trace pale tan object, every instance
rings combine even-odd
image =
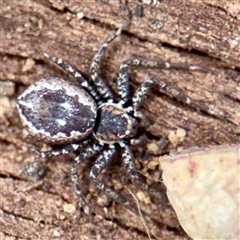
[[[26,72],[32,70],[34,65],[35,65],[35,61],[32,59],[28,58],[22,68],[22,72]]]
[[[206,149],[192,149],[173,155],[160,157],[160,163],[163,170],[163,181],[167,188],[167,195],[177,215],[181,225],[189,236],[195,239],[207,240],[211,239],[222,240],[228,239],[235,240],[240,239],[240,209],[239,205],[240,193],[240,145],[234,145],[232,146],[217,146]]]
[[[179,128],[175,131],[170,131],[168,137],[169,142],[173,144],[173,145],[177,145],[179,142],[183,142],[186,135],[186,130],[182,128]]]

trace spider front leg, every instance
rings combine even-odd
[[[143,90],[139,89],[136,93],[133,99],[133,105],[135,110],[136,111],[140,105],[142,100],[142,96],[144,96],[149,87],[148,85],[152,83],[159,87],[159,90],[165,94],[176,99],[181,102],[193,108],[209,114],[210,115],[214,116],[219,119],[226,121],[232,122],[227,113],[218,109],[207,106],[203,104],[198,102],[187,95],[181,90],[176,87],[174,87],[165,80],[153,77],[146,80],[146,91],[144,85],[140,87]],[[129,85],[128,70],[129,66],[144,67],[153,68],[170,69],[174,69],[188,71],[198,71],[206,73],[211,72],[210,69],[199,67],[201,66],[183,64],[166,62],[159,60],[145,60],[134,58],[124,62],[120,67],[120,74],[118,80],[119,91],[120,95],[123,100],[121,102],[123,106],[129,99],[128,83]],[[143,91],[143,93],[140,92]]]
[[[172,69],[186,70],[197,71],[207,72],[209,70],[199,67],[200,66],[178,64],[160,61],[148,60],[142,60],[137,58],[133,58],[124,62],[120,67],[118,81],[118,91],[121,98],[120,102],[123,106],[128,103],[129,99],[130,99],[129,92],[129,81],[128,70],[129,66],[137,66],[153,68]],[[147,92],[151,86],[154,82],[154,80],[152,79],[147,79],[138,89],[135,94],[133,98],[133,111],[136,115],[139,107]]]
[[[129,99],[130,101],[129,90],[129,82],[128,71],[129,63],[125,61],[120,67],[119,75],[118,80],[118,92],[121,98],[120,103],[123,106],[128,105]],[[144,98],[145,98],[148,91],[154,82],[152,79],[147,79],[144,83],[140,85],[136,91],[132,99],[132,106],[125,107],[126,112],[127,112],[131,114],[132,112],[135,117],[139,117],[139,115],[138,110]]]
[[[82,207],[84,211],[87,215],[91,215],[91,211],[88,206],[86,202],[83,194],[81,190],[80,186],[78,182],[77,167],[77,165],[85,159],[90,157],[94,155],[98,152],[100,152],[103,148],[103,146],[98,144],[94,144],[93,146],[88,148],[83,152],[74,159],[76,160],[72,163],[71,172],[71,177],[73,184],[74,189],[79,199],[81,207]]]
[[[206,72],[207,70],[198,66],[190,65],[177,64],[166,62],[161,61],[143,60],[137,58],[133,58],[133,59],[128,60],[121,64],[119,72],[118,83],[118,91],[121,98],[121,103],[122,105],[126,104],[129,100],[130,99],[129,94],[129,81],[128,70],[129,66],[137,66],[153,68],[157,68],[168,69],[170,68],[182,70],[195,70],[202,71]],[[148,89],[153,82],[150,78],[146,82],[136,94],[133,103],[135,106],[133,107],[137,110],[143,98],[140,96],[145,96]]]
[[[92,62],[90,69],[91,77],[95,85],[96,85],[100,95],[104,98],[110,100],[114,99],[113,98],[113,96],[112,92],[108,86],[106,85],[97,72],[97,68],[99,68],[101,58],[112,41],[118,37],[116,36],[119,36],[124,28],[129,25],[129,21],[126,21],[123,25],[106,40],[99,49],[97,53],[95,55]]]
[[[150,88],[154,83],[155,82],[151,79],[147,79],[144,83],[140,85],[134,94],[133,99],[132,97],[133,107],[133,113],[135,117],[140,117],[141,115],[142,114],[138,112],[138,110],[143,100],[146,96],[147,93]]]

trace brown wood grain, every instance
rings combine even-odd
[[[105,212],[100,204],[93,204],[104,199],[104,195],[97,192],[87,179],[91,164],[88,160],[79,167],[80,181],[84,191],[96,210],[108,219],[115,219],[111,229],[109,221],[96,217],[92,221],[83,214],[79,215],[76,199],[71,183],[70,170],[73,155],[56,157],[48,160],[38,159],[32,145],[40,150],[48,147],[30,137],[22,127],[15,106],[16,97],[29,85],[44,75],[64,75],[59,69],[42,58],[41,51],[63,58],[88,77],[91,60],[99,47],[112,31],[116,30],[124,21],[120,13],[118,1],[71,0],[61,1],[44,0],[26,1],[4,1],[2,5],[0,31],[0,73],[1,81],[12,81],[15,85],[15,93],[10,96],[2,96],[0,120],[1,151],[0,166],[0,204],[0,239],[96,239],[101,237],[105,239],[148,239],[145,229],[138,216],[129,212],[123,207],[113,203],[105,208]],[[239,44],[240,29],[239,18],[240,6],[238,1],[216,1],[212,0],[186,1],[171,0],[173,1],[129,1],[128,5],[132,14],[131,25],[113,42],[104,56],[99,71],[108,84],[116,91],[116,80],[120,64],[133,56],[149,59],[161,59],[165,61],[198,65],[211,69],[210,73],[169,70],[130,68],[131,85],[135,88],[149,76],[165,79],[174,86],[180,89],[196,101],[227,113],[226,121],[217,118],[187,106],[165,95],[156,87],[150,92],[141,109],[144,116],[140,130],[155,139],[168,135],[170,130],[175,130],[179,127],[185,129],[187,134],[183,142],[177,146],[169,145],[166,152],[173,151],[178,147],[189,148],[189,147],[239,143],[240,102],[240,76],[239,72],[240,62],[240,51]],[[141,208],[153,219],[146,224],[157,239],[189,239],[178,223],[172,210],[153,199],[150,205],[141,202]],[[32,179],[20,174],[21,170],[34,159],[45,162],[48,169],[45,181],[51,184],[50,189],[41,187],[25,193],[18,193],[16,191],[32,184]],[[140,190],[128,181],[121,163],[115,162],[99,178],[115,188],[121,183],[136,193]],[[122,188],[118,190],[135,204],[133,200],[126,189]],[[143,17],[136,15],[136,6],[143,9]],[[139,157],[135,160],[138,166],[144,166],[144,160]],[[150,172],[155,176],[159,176],[159,169]],[[137,148],[134,153],[140,156]]]

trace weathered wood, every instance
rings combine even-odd
[[[30,146],[44,148],[42,144],[29,137],[21,126],[15,107],[15,101],[18,94],[42,75],[64,75],[57,67],[43,60],[40,52],[45,52],[62,58],[88,76],[90,63],[99,46],[113,30],[117,29],[124,21],[120,13],[118,1],[90,1],[86,0],[58,1],[44,0],[26,1],[4,1],[1,6],[0,43],[0,76],[2,81],[13,81],[16,85],[16,93],[8,97],[12,102],[1,101],[2,112],[0,116],[1,150],[1,165],[0,172],[1,188],[0,195],[1,203],[0,230],[2,239],[17,237],[21,239],[54,239],[93,239],[100,235],[106,239],[147,239],[146,232],[138,216],[128,213],[124,207],[114,204],[107,208],[110,218],[117,220],[112,231],[108,230],[109,223],[97,218],[92,222],[84,215],[80,216],[75,204],[76,198],[72,188],[70,176],[70,167],[73,155],[53,158],[47,162],[48,170],[45,180],[53,186],[48,190],[43,187],[26,193],[16,193],[16,191],[30,185],[32,180],[18,174],[36,155]],[[142,110],[145,117],[142,125],[145,132],[157,139],[180,127],[186,129],[187,135],[181,146],[185,148],[196,146],[204,146],[239,142],[240,103],[239,74],[240,61],[239,38],[240,34],[239,13],[240,6],[238,1],[233,2],[208,0],[198,1],[173,1],[142,1],[146,4],[130,1],[129,5],[132,15],[131,24],[111,46],[104,57],[99,71],[105,80],[116,90],[115,82],[120,64],[133,56],[149,59],[161,59],[165,61],[198,65],[212,69],[211,73],[204,73],[184,71],[130,68],[131,81],[134,87],[152,75],[166,80],[183,91],[195,100],[228,113],[230,122],[224,121],[186,106],[154,89],[145,100]],[[146,205],[141,202],[141,206],[157,223],[147,222],[148,228],[160,239],[187,239],[174,216],[173,212],[156,202]],[[122,168],[113,165],[99,178],[113,187],[120,183],[136,193],[138,188],[127,182]],[[91,164],[87,161],[79,167],[83,189],[94,202],[101,199],[89,183],[87,174]],[[135,16],[136,6],[141,4],[143,11],[143,17]],[[101,213],[102,207],[95,204],[97,211]],[[175,147],[170,145],[166,151],[172,151]],[[120,189],[125,196],[128,192],[124,189]],[[155,175],[159,174],[157,169]]]

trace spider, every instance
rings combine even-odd
[[[152,84],[157,82],[158,86],[169,93],[187,104],[194,105],[194,101],[188,97],[161,80],[150,77],[142,84],[137,89],[132,97],[130,95],[128,70],[129,66],[135,66],[165,68],[167,69],[172,68],[186,70],[203,70],[201,67],[189,65],[173,64],[162,61],[142,60],[137,58],[133,58],[122,63],[120,67],[117,85],[120,101],[116,101],[111,90],[99,75],[97,70],[102,56],[106,51],[110,43],[114,41],[129,24],[129,19],[115,32],[111,34],[101,46],[93,58],[90,69],[91,81],[87,81],[80,72],[63,60],[43,52],[46,59],[53,62],[74,77],[81,86],[77,86],[59,77],[44,77],[29,87],[19,96],[17,104],[20,117],[23,123],[28,129],[30,133],[40,139],[52,144],[61,144],[66,146],[46,152],[41,152],[41,157],[47,157],[70,153],[76,151],[81,148],[85,148],[75,159],[71,167],[71,177],[76,194],[85,213],[90,215],[91,211],[86,202],[78,182],[78,178],[76,169],[78,164],[84,160],[100,153],[93,166],[90,172],[90,179],[98,189],[102,190],[114,200],[126,205],[126,199],[109,187],[97,179],[100,173],[112,159],[118,148],[120,146],[125,169],[132,180],[144,189],[149,190],[148,185],[140,181],[134,165],[134,157],[130,145],[134,143],[139,121],[139,108]]]

